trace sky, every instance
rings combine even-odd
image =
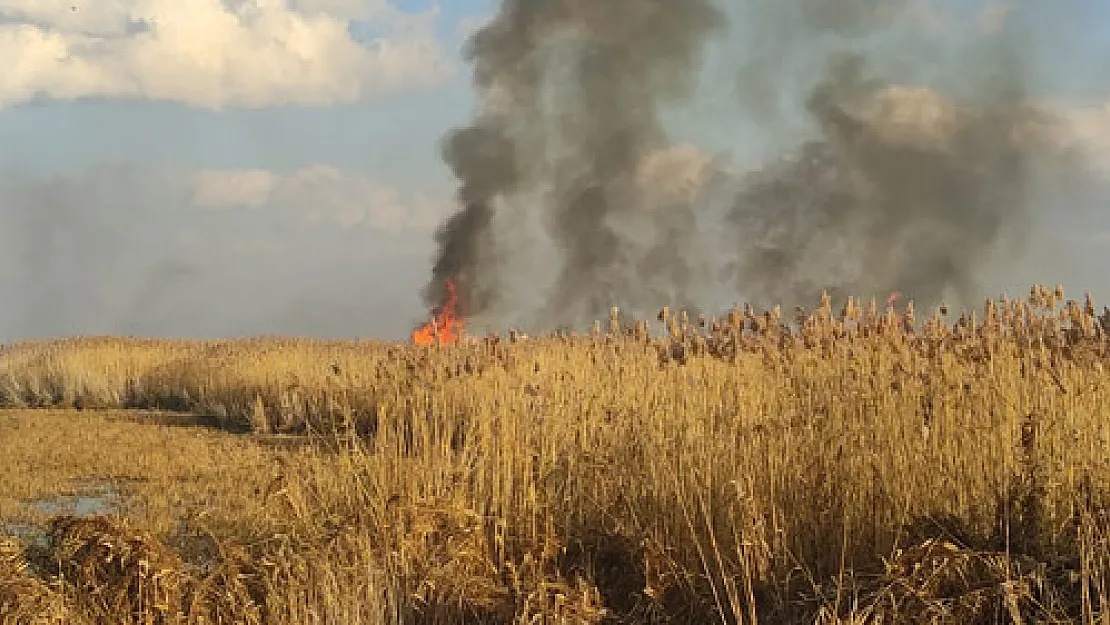
[[[283,334],[306,336],[403,338],[426,313],[419,296],[434,255],[434,228],[455,209],[453,180],[440,159],[440,140],[449,129],[466,123],[477,105],[462,44],[498,7],[490,0],[0,0],[0,129],[0,341],[57,336],[110,334],[183,337],[223,337]],[[1110,155],[1110,73],[1063,64],[1045,69],[1053,88],[1044,94],[1074,108],[1077,122]],[[1110,58],[1110,4],[1100,0],[1060,0],[1085,19],[1043,19],[1037,35],[1061,57]],[[742,123],[724,130],[704,121],[729,104],[719,94],[702,98],[679,126],[685,138],[715,152],[756,153]],[[1075,250],[1093,250],[1070,274],[1072,281],[1101,280],[1110,241],[1110,221],[1093,208],[1089,220],[1056,237]]]

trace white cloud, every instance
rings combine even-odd
[[[193,182],[193,203],[200,207],[216,209],[241,207],[258,208],[268,199],[277,181],[277,177],[268,170],[205,170],[195,174]]]
[[[1086,156],[1086,162],[1098,171],[1110,175],[1110,101],[1097,106],[1080,106],[1073,103],[1031,100],[1023,103],[1026,119],[1017,129],[1019,139],[1035,141],[1058,150],[1073,151]],[[930,88],[911,85],[894,85],[878,93],[876,98],[866,104],[865,111],[874,123],[872,127],[889,140],[897,139],[925,146],[943,146],[957,126],[960,113],[959,103],[949,100]]]
[[[310,222],[333,221],[345,227],[349,227],[365,223],[376,229],[391,232],[401,232],[406,228],[407,208],[403,205],[399,190],[364,177],[345,175],[342,171],[327,165],[316,165],[301,169],[290,176],[279,180],[272,199],[287,206],[303,207]]]
[[[331,222],[346,228],[362,226],[389,233],[417,232],[424,233],[431,232],[453,208],[448,194],[435,195],[427,192],[408,194],[366,175],[348,173],[330,165],[319,164],[306,167],[284,176],[263,170],[204,170],[192,176],[192,202],[197,207],[213,209],[275,209],[293,212],[309,222]]]
[[[0,107],[24,103],[37,98],[64,99],[91,97],[169,100],[206,108],[255,107],[278,105],[318,106],[357,101],[442,81],[454,71],[435,32],[436,7],[423,14],[404,13],[384,0],[104,0],[0,0],[0,57],[5,60],[7,70],[0,75]],[[348,29],[354,19],[378,35],[372,42],[359,43]]]
[[[1070,123],[1070,134],[1067,138],[1075,145],[1082,148],[1091,158],[1094,166],[1102,172],[1110,176],[1110,102],[1098,107],[1070,109],[1064,116]]]

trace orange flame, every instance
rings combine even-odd
[[[457,312],[457,296],[456,287],[453,281],[448,278],[446,285],[448,292],[448,298],[440,311],[433,316],[432,320],[412,332],[412,343],[419,345],[431,345],[437,343],[453,343],[459,340],[464,326],[464,322]]]

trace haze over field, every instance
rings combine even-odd
[[[604,4],[551,0],[459,0],[439,5],[417,0],[172,1],[168,0],[0,0],[0,55],[9,60],[0,91],[0,340],[61,335],[243,336],[263,333],[401,338],[444,296],[444,279],[455,278],[475,327],[585,325],[613,304],[644,314],[664,303],[718,309],[740,300],[807,304],[822,286],[860,294],[898,289],[921,300],[965,300],[1057,281],[1110,302],[1110,212],[1110,11],[1102,1],[852,0],[833,13],[816,0],[612,0]]]

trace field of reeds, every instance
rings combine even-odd
[[[0,623],[273,624],[525,623],[1110,623],[1110,311],[1038,286],[1029,295],[966,312],[823,301],[811,311],[738,309],[712,320],[665,310],[649,321],[614,316],[580,336],[494,337],[433,346],[283,339],[195,342],[94,338],[15,344],[0,355],[0,535]],[[111,510],[64,514],[36,503],[97,489],[114,493]]]

